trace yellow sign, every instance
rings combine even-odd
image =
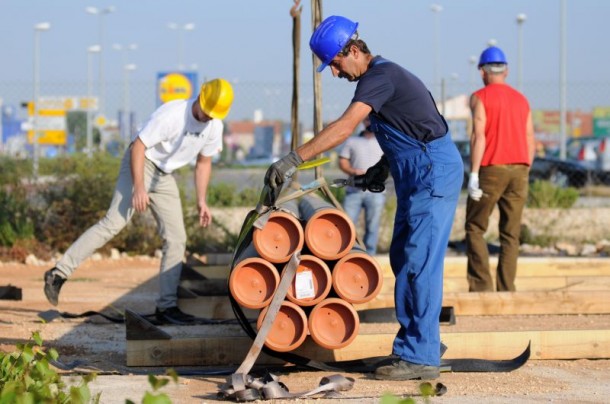
[[[39,110],[36,123],[32,122],[38,129],[38,144],[55,145],[65,145],[67,141],[66,126],[66,110]],[[28,131],[28,142],[33,145],[35,136],[33,128]]]
[[[177,73],[170,73],[160,79],[159,84],[158,92],[160,100],[164,103],[172,100],[181,99],[190,99],[193,93],[193,88],[191,82],[185,75]]]
[[[107,121],[106,117],[103,115],[97,115],[95,118],[94,122],[97,127],[102,127],[106,125]]]

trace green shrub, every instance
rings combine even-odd
[[[64,382],[61,377],[50,365],[50,361],[58,359],[58,353],[53,349],[46,350],[42,344],[42,340],[38,332],[32,332],[32,339],[25,344],[17,344],[17,352],[7,353],[0,352],[0,403],[79,403],[98,403],[101,393],[92,397],[88,384],[97,376],[94,374],[82,376],[81,381],[78,385],[69,387]]]
[[[31,178],[32,174],[32,165],[30,160],[11,158],[13,157],[0,156],[0,185],[13,185],[21,184],[24,179]]]
[[[33,238],[34,230],[34,226],[29,216],[29,206],[25,197],[23,190],[18,188],[11,190],[4,190],[0,189],[0,246],[12,246],[17,240],[29,239]]]
[[[571,187],[563,188],[558,187],[547,181],[536,180],[533,184],[530,184],[528,197],[527,206],[533,208],[556,208],[567,209],[573,207],[579,196],[577,189]]]

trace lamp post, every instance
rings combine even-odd
[[[99,53],[99,95],[98,108],[101,113],[103,113],[105,94],[105,84],[103,60],[104,32],[104,16],[108,15],[117,9],[113,6],[109,6],[104,8],[100,8],[89,6],[85,10],[88,14],[97,15],[99,16],[99,34],[98,41],[99,51],[96,53]]]
[[[49,22],[43,22],[35,25],[34,28],[34,47],[33,70],[33,116],[32,120],[33,140],[33,174],[36,180],[38,178],[39,158],[39,149],[38,114],[39,92],[40,80],[39,76],[40,42],[40,33],[49,30],[51,26]]]
[[[522,50],[523,46],[522,25],[526,21],[527,17],[525,13],[521,13],[517,15],[516,20],[518,27],[518,60],[517,83],[517,89],[522,92]]]
[[[561,0],[560,7],[560,84],[560,154],[560,158],[565,160],[567,153],[567,121],[566,123],[567,115],[567,4],[566,0]]]
[[[492,38],[488,40],[487,45],[489,47],[496,46],[497,44],[497,40],[493,38]]]
[[[134,64],[124,64],[124,103],[123,110],[124,108],[123,117],[123,124],[125,124],[124,139],[126,145],[131,139],[131,122],[130,91],[129,78],[130,72],[134,71],[138,67]]]
[[[122,52],[122,65],[124,66],[129,63],[128,60],[128,52],[137,50],[138,46],[137,44],[133,43],[128,45],[124,45],[116,43],[112,45],[112,48],[117,51]]]
[[[439,15],[443,8],[440,4],[431,4],[430,9],[434,13],[435,17],[434,23],[435,27],[434,32],[435,30],[434,39],[435,57],[434,80],[434,84],[438,91],[440,91],[440,66],[441,62],[440,53],[440,26]]]
[[[86,152],[88,157],[92,156],[93,143],[92,132],[92,119],[91,115],[92,95],[92,75],[92,58],[94,54],[101,52],[101,45],[91,45],[87,50],[87,60],[88,80],[87,78],[88,86],[87,95],[88,99],[86,115],[86,124],[87,122],[86,131]]]
[[[470,90],[474,92],[475,86],[475,73],[477,70],[477,57],[473,55],[471,55],[468,60],[470,65]]]
[[[195,29],[195,23],[188,23],[181,25],[173,22],[167,23],[168,29],[176,30],[178,33],[178,70],[184,70],[183,60],[184,32],[187,31],[191,31]]]
[[[122,45],[114,43],[112,48],[122,53],[122,66],[124,81],[122,114],[120,114],[120,137],[126,145],[130,141],[129,118],[130,107],[129,96],[129,69],[135,69],[135,64],[129,64],[128,55],[128,51],[133,51],[137,49],[137,44]]]

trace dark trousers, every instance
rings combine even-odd
[[[519,251],[519,241],[522,213],[527,199],[529,167],[525,165],[498,165],[481,167],[479,173],[480,188],[483,192],[482,198],[477,202],[468,197],[465,224],[467,256],[468,260],[467,269],[467,278],[470,292],[494,291],[489,265],[489,256],[487,242],[484,237],[488,227],[489,217],[497,203],[500,215],[499,224],[500,251],[496,273],[496,291],[515,291],[515,281]]]

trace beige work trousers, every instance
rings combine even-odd
[[[157,223],[159,234],[163,242],[159,281],[160,294],[157,303],[157,308],[164,309],[177,305],[177,289],[179,284],[186,243],[186,234],[179,191],[174,177],[161,171],[149,160],[145,159],[144,179],[146,188],[150,198],[150,208]],[[103,246],[122,230],[128,223],[135,212],[132,203],[133,182],[131,172],[131,149],[128,149],[123,157],[119,174],[111,204],[106,214],[101,220],[86,231],[72,244],[55,266],[68,279],[84,259],[89,257],[99,248]]]

